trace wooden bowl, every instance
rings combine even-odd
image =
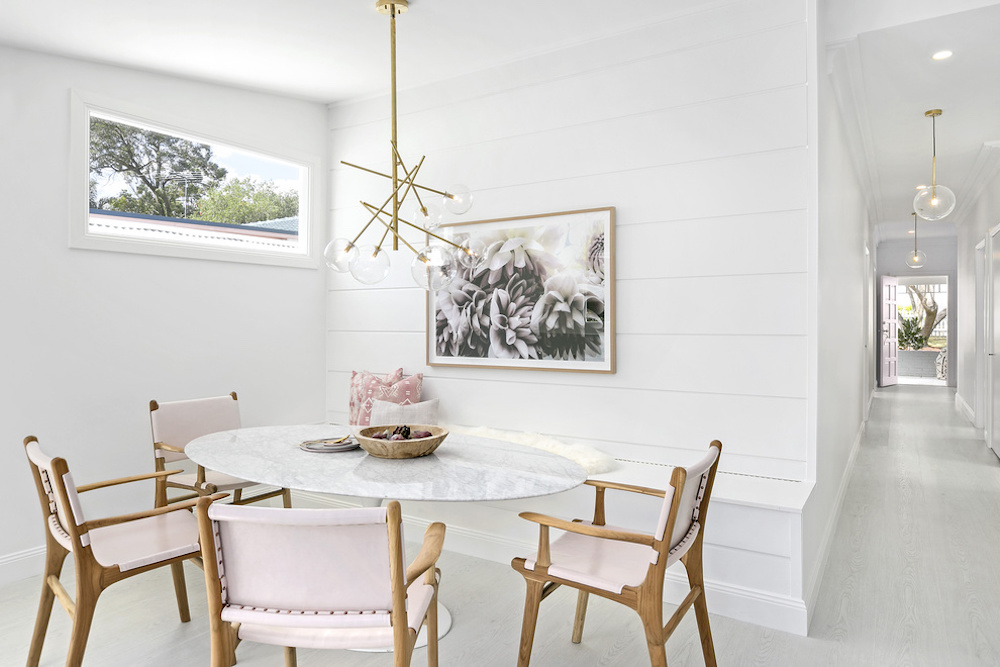
[[[406,440],[398,440],[378,439],[369,437],[374,433],[388,429],[392,432],[398,425],[384,425],[363,428],[355,433],[362,449],[372,456],[390,459],[401,459],[421,457],[429,454],[436,450],[448,435],[448,430],[440,426],[426,425],[409,425],[411,430],[431,432],[432,436],[421,438],[413,438]]]

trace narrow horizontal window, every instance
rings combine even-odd
[[[242,261],[310,266],[317,264],[310,258],[308,200],[311,166],[162,125],[151,120],[85,105],[87,170],[78,177],[87,184],[88,195],[82,225],[71,229],[71,246],[79,247]]]

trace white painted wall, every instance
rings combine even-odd
[[[68,244],[68,178],[70,89],[80,88],[217,126],[223,137],[232,135],[323,157],[326,128],[326,110],[320,105],[0,47],[0,213],[5,242],[0,247],[0,311],[5,315],[0,334],[0,443],[0,505],[6,508],[0,539],[0,581],[41,572],[37,556],[44,539],[34,487],[20,443],[27,434],[36,434],[46,452],[66,458],[79,484],[153,469],[148,413],[149,399],[172,400],[238,391],[244,422],[249,425],[319,421],[324,415],[324,273],[316,270],[69,249]],[[133,501],[139,510],[152,504],[152,487],[142,487],[93,506],[95,513],[116,513]],[[325,185],[317,195],[325,202]]]
[[[722,466],[706,558],[712,600],[732,603],[714,610],[804,633],[802,507],[815,473],[817,172],[815,92],[810,92],[815,40],[809,0],[748,0],[438,85],[400,92],[399,139],[404,158],[412,162],[427,154],[420,180],[438,187],[461,181],[476,191],[476,206],[466,218],[483,219],[605,206],[617,207],[618,373],[603,375],[429,367],[425,363],[425,294],[410,284],[407,251],[392,258],[398,265],[386,283],[367,289],[342,274],[330,274],[327,415],[332,422],[346,420],[350,370],[423,372],[425,397],[440,397],[446,422],[541,432],[595,446],[621,458],[672,464],[693,461],[714,437],[725,443]],[[381,98],[331,108],[334,236],[353,236],[365,220],[357,200],[382,201],[388,194],[385,181],[335,164],[338,159],[388,169],[388,102]],[[581,516],[589,494],[575,493],[513,504],[408,506],[408,515],[444,520],[449,526],[449,546],[501,561],[534,539],[534,529],[515,517],[520,508]],[[834,233],[830,261],[864,250],[855,227]],[[829,435],[846,439],[832,458],[831,484],[837,485],[858,421]],[[734,472],[793,480],[765,488]],[[831,312],[857,307],[863,317],[861,294],[852,294]],[[831,503],[824,499],[812,513],[825,526]],[[852,258],[854,285],[862,281],[862,259]],[[482,525],[499,534],[487,547]],[[856,387],[847,401],[856,414],[859,401]],[[862,335],[852,326],[851,346]],[[839,406],[827,418],[843,416]]]
[[[976,308],[982,305],[976,297],[976,291],[985,287],[977,283],[975,245],[987,237],[989,229],[1000,224],[1000,174],[997,174],[986,186],[977,201],[974,209],[965,218],[957,230],[957,280],[961,290],[956,300],[958,305],[957,322],[957,358],[954,362],[958,368],[957,387],[957,401],[967,415],[983,405],[977,399],[978,384],[977,379],[979,373],[985,373],[985,369],[976,358]]]
[[[803,514],[803,556],[804,596],[810,608],[815,601],[853,460],[863,432],[874,369],[874,361],[867,313],[871,308],[871,275],[874,269],[872,257],[864,251],[870,242],[868,203],[850,152],[848,136],[828,71],[827,51],[822,46],[818,51],[818,126],[819,221],[817,245],[818,283],[816,307],[817,322],[816,451],[814,462],[815,486]]]

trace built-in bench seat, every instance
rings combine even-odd
[[[813,483],[720,471],[716,478],[705,536],[704,565],[709,608],[715,613],[805,636],[808,624],[803,592],[802,517]],[[431,521],[444,521],[448,526],[446,549],[507,564],[513,557],[530,555],[537,546],[537,526],[517,517],[520,512],[531,511],[568,518],[591,518],[595,489],[585,485],[559,494],[515,500],[476,503],[404,502],[403,511],[408,531],[421,531]],[[613,459],[602,453],[603,463],[590,445],[582,445],[578,452],[593,478],[661,489],[666,488],[673,466],[666,462]],[[619,492],[607,492],[608,523],[649,532],[655,526],[661,502],[657,497]],[[466,433],[535,445],[574,459],[573,443],[553,442],[545,436],[513,432],[473,430]],[[688,590],[683,566],[675,565],[667,573],[665,599],[678,604]],[[296,493],[295,506],[352,504],[355,500]],[[722,467],[727,458],[723,449]]]

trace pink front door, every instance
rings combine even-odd
[[[880,363],[879,386],[884,387],[897,384],[898,340],[897,291],[897,277],[883,276],[881,280],[881,308],[880,319],[881,329],[879,337],[880,341]]]

